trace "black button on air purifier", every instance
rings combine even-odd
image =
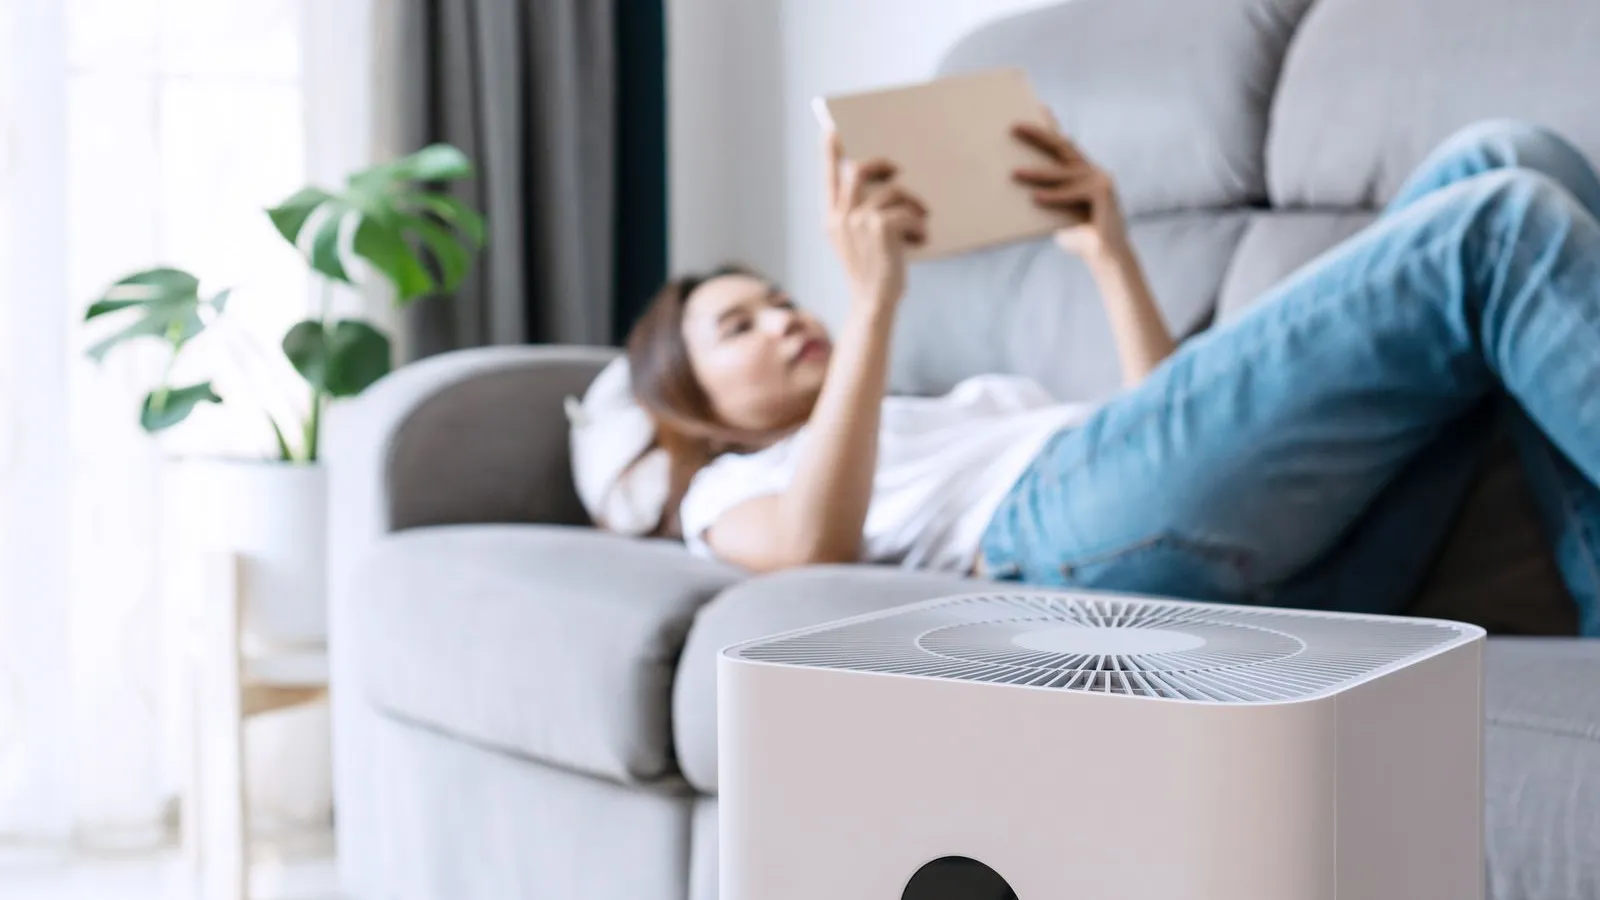
[[[900,900],[1018,900],[1017,895],[1003,877],[993,869],[981,862],[967,857],[951,856],[937,859],[922,866],[909,880]]]

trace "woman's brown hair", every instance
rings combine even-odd
[[[745,267],[729,264],[705,273],[678,276],[662,287],[630,332],[626,346],[633,395],[655,421],[655,446],[666,451],[671,461],[671,479],[666,503],[654,534],[681,538],[677,510],[693,476],[720,453],[752,447],[761,439],[724,425],[717,417],[710,400],[693,371],[682,328],[687,301],[697,288],[709,280],[729,275],[756,275]]]

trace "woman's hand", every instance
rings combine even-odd
[[[836,133],[825,134],[827,159],[827,231],[849,278],[857,301],[890,306],[899,300],[906,286],[906,246],[920,243],[926,239],[927,210],[919,199],[892,181],[896,168],[886,160],[872,160],[858,165],[845,161],[842,143]]]
[[[1082,223],[1065,227],[1055,233],[1056,243],[1063,249],[1091,261],[1126,254],[1128,245],[1124,222],[1111,176],[1092,162],[1055,127],[1052,119],[1050,127],[1021,122],[1013,130],[1017,137],[1045,154],[1046,160],[1039,165],[1018,169],[1013,173],[1016,181],[1034,188],[1034,201],[1042,207],[1078,213],[1083,219]]]
[[[1056,244],[1083,258],[1096,282],[1107,309],[1127,385],[1137,384],[1174,351],[1174,344],[1129,240],[1110,175],[1095,165],[1060,132],[1046,110],[1049,127],[1026,123],[1015,126],[1015,135],[1047,156],[1046,163],[1017,170],[1013,175],[1018,182],[1033,186],[1035,201],[1046,208],[1076,211],[1082,218],[1081,224],[1072,225],[1055,232]]]

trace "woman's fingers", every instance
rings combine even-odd
[[[825,194],[829,208],[837,207],[841,190],[842,170],[844,162],[844,150],[842,141],[837,132],[830,129],[824,132],[823,136],[825,167],[824,165]]]
[[[1085,157],[1072,141],[1053,128],[1030,122],[1020,122],[1013,127],[1013,135],[1044,153],[1054,160],[1064,164],[1083,164],[1087,162]]]
[[[1091,181],[1080,181],[1034,190],[1034,198],[1037,203],[1047,206],[1057,206],[1090,203],[1096,199],[1098,192],[1097,186]]]
[[[1018,169],[1013,172],[1013,179],[1020,183],[1038,187],[1048,187],[1060,184],[1068,180],[1067,170],[1063,167],[1052,167],[1048,168],[1032,168]]]
[[[925,204],[914,194],[899,185],[887,184],[876,190],[872,191],[865,202],[867,206],[878,209],[885,209],[898,205],[908,205],[924,215],[927,211]]]
[[[892,182],[897,170],[889,160],[876,159],[856,164],[844,158],[842,148],[836,136],[829,136],[827,150],[829,163],[827,184],[834,222],[887,234],[907,243],[916,244],[925,241],[927,208],[923,201],[908,189]]]
[[[1060,132],[1053,132],[1057,142],[1070,163],[1084,165],[1088,164],[1087,158],[1073,140]]]
[[[1073,181],[1091,175],[1093,170],[1085,164],[1042,167],[1033,167],[1014,170],[1013,177],[1018,183],[1039,187],[1049,187]]]
[[[901,205],[890,208],[880,214],[885,231],[899,237],[908,243],[920,245],[926,238],[926,215],[908,206]]]
[[[847,208],[854,208],[861,205],[870,187],[893,176],[895,169],[893,164],[883,159],[875,159],[863,163],[846,166],[847,171],[844,197]]]
[[[1044,153],[1050,158],[1061,163],[1067,163],[1069,159],[1058,135],[1046,128],[1030,122],[1023,122],[1013,126],[1013,134],[1027,144]]]
[[[1014,173],[1015,181],[1033,188],[1033,198],[1037,205],[1053,208],[1092,205],[1098,202],[1103,193],[1103,176],[1087,164],[1070,164],[1061,166],[1020,169]]]

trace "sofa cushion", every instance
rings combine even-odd
[[[900,307],[891,364],[892,389],[902,393],[942,393],[967,376],[997,372],[1023,374],[1038,380],[1060,400],[1094,400],[1118,390],[1121,375],[1103,303],[1083,263],[1042,239],[912,266],[907,296]],[[1130,233],[1168,326],[1184,334],[1208,321],[1229,262],[1249,216],[1239,211],[1150,217],[1130,224]]]
[[[1485,744],[1486,846],[1491,900],[1568,900],[1600,896],[1600,689],[1600,640],[1514,639],[1491,639],[1486,652],[1486,740]]]
[[[1500,635],[1569,636],[1577,634],[1578,611],[1561,577],[1514,445],[1503,428],[1490,442],[1486,460],[1456,516],[1455,524],[1408,614],[1472,622]]]
[[[741,576],[731,569],[689,556],[680,545],[620,538],[589,529],[525,525],[459,525],[413,529],[387,537],[358,565],[350,626],[360,632],[363,691],[379,710],[483,745],[621,781],[647,781],[673,771],[669,714],[672,673],[695,609]]]
[[[1310,0],[1078,0],[1029,11],[992,23],[962,40],[948,54],[940,69],[948,73],[998,66],[1025,67],[1042,100],[1054,110],[1064,131],[1117,177],[1122,202],[1132,214],[1245,204],[1266,198],[1263,148],[1269,105],[1285,48]]]
[[[1317,211],[1313,212],[1265,212],[1252,218],[1240,241],[1220,291],[1216,315],[1218,323],[1226,322],[1254,304],[1264,293],[1299,268],[1370,223],[1375,214],[1361,211]]]
[[[1600,28],[1600,2],[1578,0],[1320,0],[1305,17],[1287,55],[1274,104],[1266,156],[1271,198],[1277,206],[1377,206],[1392,198],[1407,175],[1442,138],[1474,120],[1510,116],[1554,127],[1571,137],[1592,156],[1600,156],[1600,54],[1595,51]]]
[[[713,794],[717,791],[716,720],[716,658],[722,649],[739,642],[946,595],[986,590],[992,583],[946,575],[912,572],[892,567],[828,566],[792,570],[746,581],[723,593],[699,612],[680,661],[673,697],[674,730],[679,766],[688,781],[702,792]]]

